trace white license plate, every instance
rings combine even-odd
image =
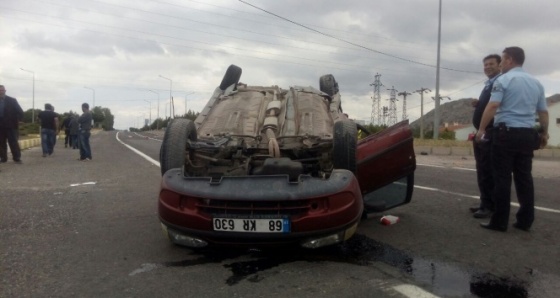
[[[213,218],[213,227],[214,231],[241,232],[270,233],[290,233],[290,220],[286,218],[266,219],[254,219],[232,218]]]

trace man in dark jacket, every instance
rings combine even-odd
[[[50,156],[54,152],[54,148],[59,125],[58,114],[54,112],[54,109],[51,104],[47,103],[45,106],[45,110],[40,112],[38,115],[41,125],[41,142],[43,153],[42,157]]]
[[[89,109],[89,104],[83,102],[82,107],[83,114],[78,118],[78,122],[80,127],[79,135],[80,145],[80,156],[79,161],[91,161],[92,157],[92,154],[89,141],[91,133],[90,132],[92,125],[92,114]]]
[[[19,122],[23,120],[23,111],[16,99],[6,95],[6,90],[4,86],[0,84],[0,162],[7,162],[7,143],[9,144],[14,162],[18,163],[22,163],[21,158],[21,152],[18,141],[19,135]]]
[[[476,164],[477,176],[477,180],[480,193],[480,205],[471,209],[475,218],[485,218],[490,216],[495,208],[492,194],[494,186],[494,181],[491,160],[491,138],[493,121],[491,120],[483,142],[479,142],[473,141],[473,148]],[[500,73],[500,69],[501,57],[497,54],[487,55],[483,60],[484,72],[488,78],[478,100],[472,101],[475,108],[472,121],[474,126],[478,131],[484,110],[488,104],[494,82],[498,77]]]
[[[73,115],[69,116],[70,121],[69,123],[69,127],[70,143],[73,149],[78,149],[79,147],[79,142],[78,138],[79,130],[78,116],[76,115]]]

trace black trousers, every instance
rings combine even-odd
[[[19,130],[16,128],[10,128],[0,127],[0,161],[7,161],[7,142],[9,146],[12,153],[13,161],[17,161],[21,159],[21,153],[18,141],[19,135]]]
[[[480,194],[480,209],[485,209],[493,211],[495,210],[495,204],[493,198],[494,180],[491,159],[492,139],[491,135],[492,129],[487,129],[485,138],[489,140],[485,142],[479,142],[473,141],[473,148],[476,164],[477,181]]]
[[[493,195],[496,204],[496,208],[491,220],[491,223],[498,226],[507,227],[509,220],[511,193],[512,175],[520,207],[516,215],[518,224],[524,227],[530,227],[534,220],[534,187],[532,173],[532,162],[535,140],[538,139],[536,130],[529,128],[515,128],[500,127],[494,128],[492,150],[492,161],[495,183]]]

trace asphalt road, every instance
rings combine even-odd
[[[560,191],[559,161],[536,160],[534,164],[537,205],[536,221],[530,233],[512,229],[505,233],[483,230],[467,209],[477,203],[474,163],[470,158],[419,156],[413,202],[385,213],[401,217],[399,223],[389,226],[379,225],[380,214],[373,214],[361,223],[357,235],[344,244],[317,250],[296,249],[285,251],[233,250],[195,251],[170,244],[162,235],[157,216],[157,199],[160,177],[158,161],[161,134],[118,133],[118,141],[115,132],[101,132],[91,137],[93,159],[90,163],[77,161],[77,150],[65,149],[60,139],[52,157],[42,158],[39,147],[24,151],[22,166],[12,163],[0,164],[0,297],[287,297],[434,297],[558,297],[560,293],[560,204],[557,199]]]

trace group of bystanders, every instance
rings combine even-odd
[[[54,107],[50,104],[46,102],[44,111],[41,111],[37,116],[41,127],[40,131],[42,152],[42,156],[46,157],[53,154],[57,136],[61,128],[65,128],[65,148],[69,145],[74,149],[80,149],[80,156],[77,160],[84,161],[90,161],[92,157],[89,139],[91,134],[92,122],[93,119],[87,103],[83,103],[81,107],[83,113],[79,117],[71,115],[65,119],[63,123],[59,127],[59,119],[60,115],[54,112]],[[5,163],[8,159],[8,146],[9,146],[14,163],[22,164],[21,155],[21,150],[19,144],[19,124],[23,119],[23,110],[16,99],[6,95],[6,90],[4,86],[0,84],[0,163]]]

